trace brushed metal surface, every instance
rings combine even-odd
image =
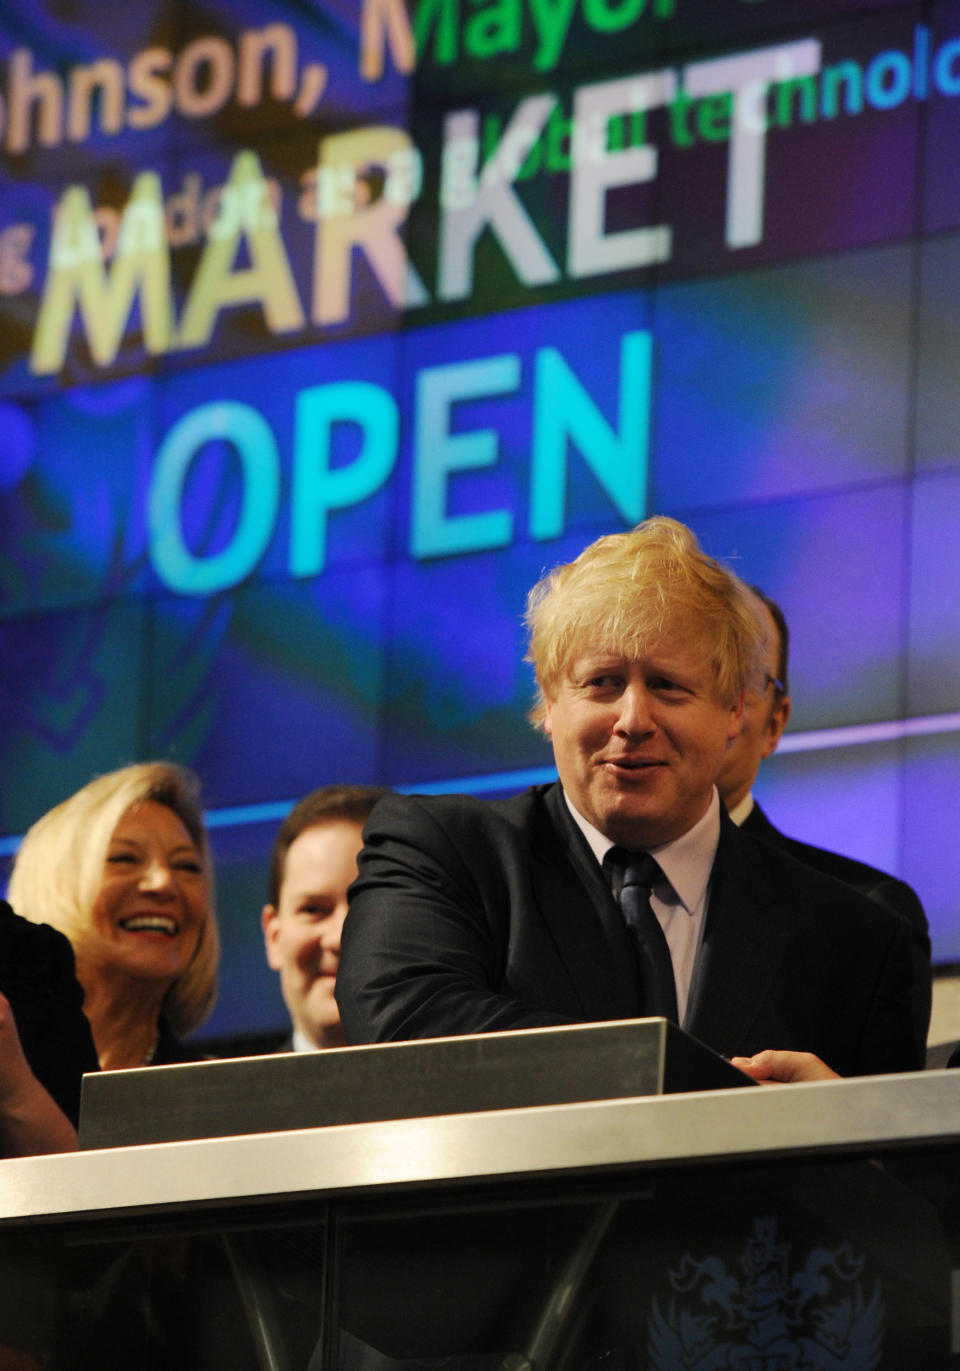
[[[933,1071],[896,1076],[636,1098],[338,1126],[326,1128],[112,1149],[0,1162],[0,1224],[39,1222],[56,1218],[88,1219],[162,1213],[166,1209],[201,1210],[228,1205],[378,1193],[392,1188],[542,1177],[574,1169],[586,1174],[617,1168],[642,1168],[846,1153],[871,1156],[885,1149],[960,1142],[960,1071]]]
[[[742,1086],[745,1078],[721,1057],[660,1017],[349,1048],[93,1074],[84,1079],[80,1123],[81,1148],[86,1149],[437,1115],[567,1103],[699,1089]]]

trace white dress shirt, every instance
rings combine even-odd
[[[732,822],[738,827],[742,825],[755,807],[755,803],[752,791],[747,794],[734,809],[728,811]]]
[[[656,881],[651,892],[651,906],[664,932],[674,970],[680,1025],[684,1026],[697,957],[700,947],[709,899],[710,879],[720,835],[720,805],[718,792],[715,787],[706,814],[692,828],[675,840],[648,850],[660,866],[664,879]],[[615,844],[581,816],[565,791],[564,796],[572,817],[582,832],[601,867],[607,853]]]
[[[322,1050],[298,1028],[294,1028],[292,1036],[292,1050],[296,1052],[313,1052]]]

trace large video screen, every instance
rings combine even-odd
[[[34,818],[98,773],[140,758],[173,757],[199,772],[214,836],[224,951],[221,999],[204,1032],[216,1037],[282,1025],[285,1015],[258,933],[270,843],[280,817],[303,792],[335,780],[498,795],[552,775],[550,747],[525,721],[533,690],[521,629],[525,594],[544,569],[654,512],[689,522],[708,550],[782,603],[792,634],[790,733],[762,770],[756,794],[781,829],[902,874],[926,904],[937,962],[960,961],[960,846],[951,835],[960,773],[960,0],[921,4],[815,0],[193,0],[110,6],[14,0],[0,16],[0,833],[6,855]]]

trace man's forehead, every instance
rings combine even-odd
[[[704,633],[690,626],[676,625],[653,635],[623,640],[611,638],[585,639],[571,651],[567,665],[568,673],[576,670],[578,666],[591,661],[601,661],[646,666],[670,659],[683,659],[687,665],[717,675],[715,662],[704,639]]]
[[[284,882],[292,870],[314,869],[319,866],[325,867],[343,860],[348,853],[358,852],[362,845],[362,825],[355,821],[336,816],[329,819],[323,819],[305,826],[291,842],[285,855],[284,866]]]
[[[775,618],[766,604],[761,600],[755,597],[759,615],[765,636],[765,642],[763,655],[772,666],[775,674],[778,667],[781,653],[781,647],[779,631]]]

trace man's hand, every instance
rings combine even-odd
[[[731,1063],[753,1079],[763,1083],[792,1083],[841,1078],[819,1058],[811,1053],[787,1051],[765,1050],[751,1057],[732,1057]]]

